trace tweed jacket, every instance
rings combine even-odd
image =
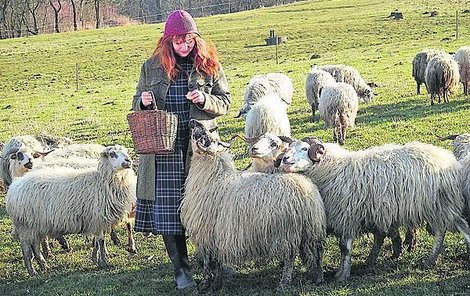
[[[230,94],[228,84],[222,67],[220,65],[218,73],[213,76],[198,73],[194,68],[190,73],[188,81],[188,89],[197,89],[204,93],[205,101],[204,106],[193,104],[190,107],[190,119],[196,119],[204,124],[209,130],[213,130],[217,127],[216,118],[227,113],[230,103]],[[158,109],[163,110],[165,105],[165,100],[170,84],[170,80],[166,72],[162,69],[161,64],[158,58],[150,57],[142,66],[139,80],[133,100],[132,109],[136,111],[148,109],[141,102],[140,96],[143,91],[150,91],[153,93],[156,103]],[[137,197],[140,199],[151,200],[155,200],[155,156],[151,154],[140,155],[137,176]],[[187,151],[187,161],[190,161],[190,151]],[[189,162],[185,167],[188,168]]]

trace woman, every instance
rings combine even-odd
[[[151,57],[143,64],[133,103],[133,110],[144,110],[153,109],[156,103],[157,109],[169,111],[178,115],[178,131],[174,154],[165,155],[141,155],[139,161],[137,191],[137,209],[135,230],[141,232],[149,232],[162,235],[167,252],[175,270],[175,280],[178,290],[190,288],[196,285],[191,275],[188,260],[185,233],[179,217],[178,208],[183,197],[183,188],[188,168],[189,154],[189,120],[193,118],[201,122],[210,130],[216,132],[216,117],[226,114],[230,104],[230,94],[225,75],[219,61],[214,47],[203,40],[198,32],[195,21],[187,11],[178,10],[171,13],[166,21],[163,35],[159,40]]]

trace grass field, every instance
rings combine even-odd
[[[435,48],[453,52],[470,41],[470,13],[460,13],[459,39],[455,40],[455,13],[458,1],[390,0],[301,1],[290,5],[196,19],[202,35],[213,42],[217,47],[231,87],[232,101],[230,112],[219,120],[221,137],[226,138],[243,131],[243,121],[234,118],[239,109],[245,85],[253,75],[270,72],[285,72],[293,81],[295,89],[293,104],[288,111],[294,137],[315,135],[326,141],[332,141],[332,131],[323,129],[323,122],[311,123],[311,113],[304,94],[305,76],[312,65],[340,63],[355,66],[367,80],[378,84],[373,102],[360,105],[356,129],[351,131],[344,147],[350,149],[360,149],[391,142],[400,143],[418,140],[450,149],[449,143],[437,141],[433,133],[444,135],[469,132],[470,102],[463,94],[461,85],[449,103],[430,106],[428,95],[415,95],[416,86],[411,74],[411,59],[423,48]],[[162,24],[140,25],[21,38],[0,41],[0,141],[5,143],[11,136],[43,132],[70,137],[79,142],[132,145],[125,117],[130,108],[141,65],[150,54],[162,30]],[[433,269],[423,270],[420,265],[431,249],[432,239],[423,228],[419,233],[417,250],[411,253],[405,252],[397,261],[390,260],[391,250],[388,240],[375,269],[366,269],[364,263],[372,244],[371,236],[364,236],[355,241],[351,282],[347,286],[333,282],[333,273],[339,264],[339,249],[333,237],[328,238],[324,261],[327,282],[317,287],[309,284],[298,263],[291,288],[282,293],[273,292],[279,275],[277,262],[248,262],[236,267],[237,275],[222,288],[221,295],[470,295],[470,273],[468,261],[464,261],[465,246],[461,235],[449,233],[446,237],[446,249]],[[0,295],[178,295],[173,286],[172,268],[160,237],[145,238],[137,234],[138,255],[129,255],[123,247],[110,246],[112,268],[97,269],[89,259],[90,249],[81,236],[69,236],[74,251],[65,254],[55,246],[55,257],[49,260],[50,271],[33,278],[29,277],[23,264],[19,244],[10,239],[11,223],[5,210],[3,192],[0,196]],[[275,58],[276,47],[264,45],[270,29],[289,40],[278,48],[278,65]],[[243,158],[243,143],[237,143],[232,149],[240,169],[250,161]],[[396,9],[403,11],[405,18],[398,22],[387,17]],[[201,270],[191,256],[196,279],[201,279]],[[470,8],[469,1],[460,1],[459,11]],[[75,73],[78,64],[79,85],[77,90]],[[433,9],[440,13],[435,18],[428,15]],[[119,233],[124,241],[124,226]],[[313,54],[320,55],[318,59],[310,59]],[[190,245],[192,257],[195,250]]]

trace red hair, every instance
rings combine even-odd
[[[219,62],[216,50],[212,43],[207,42],[198,35],[196,34],[188,34],[190,38],[194,38],[195,46],[189,55],[192,60],[196,70],[199,73],[203,73],[207,75],[215,75],[219,69]],[[169,78],[173,80],[177,78],[181,69],[177,66],[175,54],[173,48],[172,41],[175,39],[183,39],[187,38],[185,33],[184,35],[161,37],[157,43],[157,46],[152,55],[154,58],[159,57],[161,62],[162,67],[167,74]]]

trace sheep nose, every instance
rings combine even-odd
[[[33,164],[31,161],[27,163],[23,166],[29,169],[32,169],[33,168]]]

